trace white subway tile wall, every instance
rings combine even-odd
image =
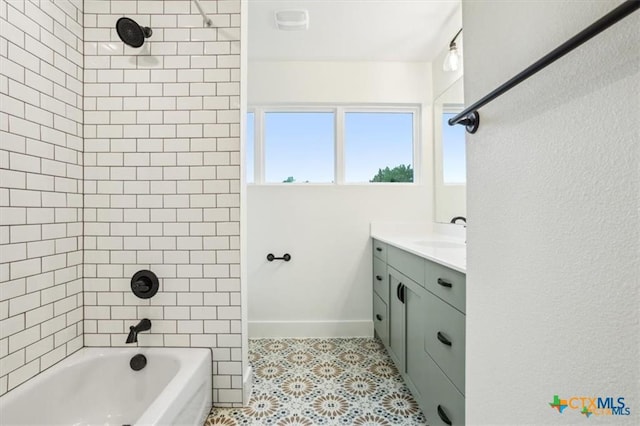
[[[0,0],[0,396],[74,352],[83,346],[82,244],[83,214],[83,0],[52,1],[46,0]]]
[[[241,406],[242,386],[239,231],[240,183],[239,125],[240,85],[240,0],[201,1],[215,26],[207,29],[192,0],[159,1],[133,1],[85,0],[84,159],[84,298],[84,337],[86,346],[124,346],[129,328],[143,318],[152,320],[152,329],[139,335],[139,346],[184,346],[212,348],[214,401],[217,406]],[[125,15],[152,29],[154,34],[138,49],[125,46],[115,31],[116,20]],[[150,300],[139,299],[130,292],[130,277],[140,269],[152,269],[160,279],[160,292]],[[22,211],[7,211],[10,221],[20,220],[33,203],[31,193],[20,194]],[[15,244],[40,230],[24,228],[16,238]],[[71,183],[54,181],[52,185],[69,187]],[[27,161],[10,159],[27,167],[32,167]],[[18,271],[32,268],[18,265]],[[11,180],[21,183],[22,175]],[[33,338],[25,335],[23,341]]]

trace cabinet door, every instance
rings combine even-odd
[[[390,287],[389,302],[389,353],[395,364],[403,374],[405,370],[405,306],[401,299],[402,275],[391,268],[388,269]]]
[[[424,330],[426,313],[424,307],[426,292],[423,288],[412,282],[405,282],[404,293],[406,324],[406,373],[416,400],[421,401],[424,390],[427,385],[426,373],[424,365]]]

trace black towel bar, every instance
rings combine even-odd
[[[274,261],[275,260],[283,260],[287,262],[289,262],[291,259],[291,255],[287,253],[286,253],[281,257],[276,257],[271,253],[270,252],[267,256],[267,260],[270,262]]]
[[[484,106],[557,60],[581,45],[598,34],[637,10],[640,6],[640,0],[628,0],[623,3],[601,18],[537,61],[490,93],[479,100],[455,116],[448,120],[448,124],[451,126],[458,124],[464,125],[468,133],[475,133],[479,127],[480,117],[477,110]]]

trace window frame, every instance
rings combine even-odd
[[[261,104],[248,106],[247,113],[254,113],[254,138],[253,142],[254,162],[253,166],[254,180],[247,185],[286,185],[293,186],[297,185],[326,186],[343,185],[352,186],[389,185],[417,185],[422,183],[422,148],[421,137],[422,109],[420,104],[346,104],[342,105],[330,104]],[[265,114],[278,112],[299,113],[307,112],[334,113],[334,181],[325,183],[317,182],[295,182],[291,183],[275,182],[265,182],[265,151],[264,130]],[[346,182],[345,141],[345,119],[346,113],[410,113],[413,117],[412,165],[414,173],[413,182]]]

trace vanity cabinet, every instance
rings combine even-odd
[[[374,328],[378,336],[385,346],[389,346],[389,277],[387,271],[387,262],[386,264],[387,249],[386,244],[376,241],[374,243],[373,254],[373,312]]]
[[[436,263],[374,239],[373,250],[373,306],[375,331],[422,409],[430,425],[464,425],[465,347],[465,275]]]

